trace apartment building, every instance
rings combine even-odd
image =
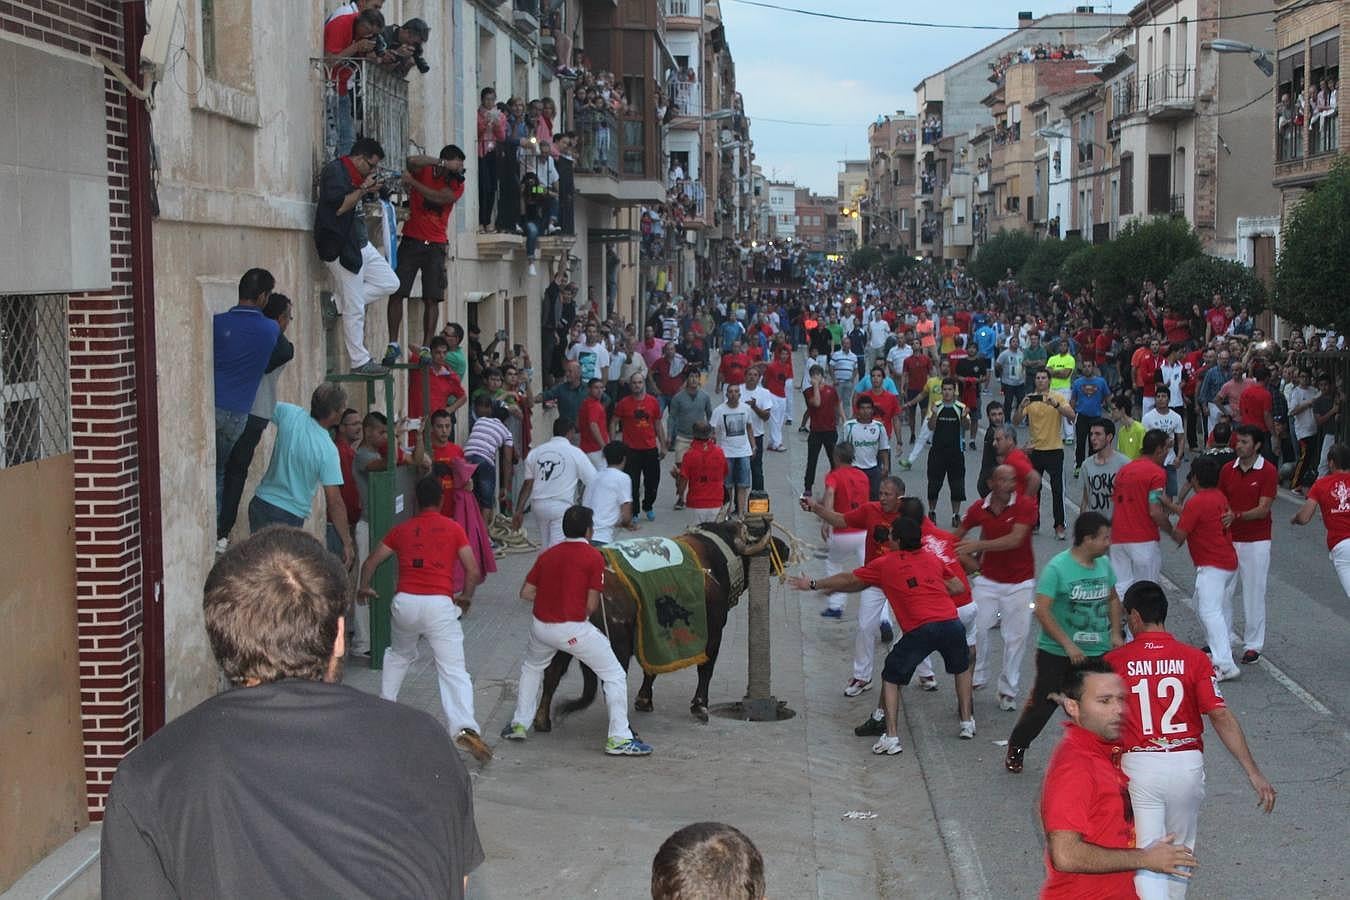
[[[766,187],[768,198],[768,228],[765,237],[775,240],[794,239],[796,231],[796,185],[790,182],[768,181]]]
[[[1271,127],[1274,138],[1273,186],[1279,191],[1281,221],[1303,193],[1315,188],[1350,142],[1350,123],[1338,116],[1338,76],[1350,57],[1342,34],[1350,30],[1350,0],[1313,6],[1289,0],[1277,0],[1274,39],[1276,66]]]
[[[912,253],[914,245],[913,224],[913,199],[916,192],[915,151],[917,139],[916,118],[901,112],[877,118],[868,128],[870,163],[867,180],[867,194],[862,206],[864,241],[885,250]]]
[[[795,229],[794,240],[805,252],[822,254],[836,252],[838,245],[838,198],[833,196],[820,196],[806,188],[797,187],[795,193]]]
[[[855,249],[863,244],[862,210],[868,203],[869,177],[871,164],[869,160],[846,160],[841,162],[842,169],[837,173],[837,193],[840,204],[839,229],[841,251]]]

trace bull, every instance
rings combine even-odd
[[[708,692],[729,610],[747,585],[750,558],[764,552],[772,540],[781,559],[789,561],[790,549],[785,542],[768,534],[756,541],[751,541],[739,520],[700,523],[683,535],[704,570],[707,627],[706,662],[698,665],[698,684],[689,709],[700,722],[708,722]],[[602,605],[589,619],[598,628],[607,633],[617,659],[626,671],[635,651],[637,638],[637,601],[617,579],[605,579]],[[551,711],[554,694],[573,657],[559,651],[545,671],[541,700],[532,726],[537,733],[550,732],[552,727]],[[582,665],[583,689],[580,697],[561,704],[557,711],[560,718],[589,707],[596,697],[598,681],[592,670]],[[637,712],[653,711],[653,686],[657,675],[646,671],[634,704]],[[724,547],[729,548],[736,559],[729,562]],[[642,598],[652,603],[660,598]]]

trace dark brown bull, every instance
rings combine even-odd
[[[730,606],[727,595],[732,579],[724,556],[710,539],[699,534],[699,530],[711,531],[741,556],[742,571],[737,574],[742,585],[748,583],[749,558],[762,551],[772,539],[782,560],[788,561],[789,547],[778,538],[765,538],[747,545],[741,522],[729,520],[724,522],[704,523],[683,535],[695,553],[704,572],[708,637],[706,647],[707,661],[698,666],[698,684],[690,705],[691,713],[702,722],[708,721],[708,692]],[[603,631],[607,630],[615,655],[626,671],[636,649],[637,619],[636,601],[616,578],[605,579],[603,614],[599,609],[591,618],[591,622]],[[533,724],[534,731],[551,732],[551,707],[555,692],[572,659],[572,655],[557,652],[545,672],[542,695]],[[558,710],[560,717],[587,708],[596,698],[598,680],[592,670],[582,665],[583,691],[580,698],[561,704]],[[643,713],[653,710],[652,693],[656,675],[644,672],[644,678],[635,701],[635,709]]]

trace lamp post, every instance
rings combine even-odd
[[[1219,53],[1254,54],[1253,62],[1268,78],[1274,74],[1275,67],[1270,58],[1275,52],[1269,49],[1260,48],[1245,42],[1229,39],[1218,38],[1205,42],[1202,46]]]

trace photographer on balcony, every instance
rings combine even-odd
[[[358,62],[362,60],[375,60],[377,40],[384,25],[384,18],[378,9],[369,6],[363,10],[336,16],[325,24],[323,34],[324,54],[328,59],[340,61],[329,69],[329,79],[333,86],[332,90],[326,92],[327,116],[330,126],[336,130],[336,155],[340,157],[349,154],[356,136],[356,131],[353,101],[360,70]]]
[[[411,18],[401,26],[387,25],[376,40],[375,50],[380,66],[396,76],[404,77],[414,65],[424,76],[431,68],[423,54],[423,47],[430,34],[429,25],[421,18]]]
[[[361,137],[352,144],[351,153],[327,163],[321,171],[314,229],[315,248],[333,276],[335,301],[342,320],[343,336],[354,374],[381,377],[387,370],[376,363],[364,346],[364,319],[366,306],[393,293],[399,286],[399,280],[386,260],[369,241],[361,205],[364,198],[375,195],[399,178],[399,174],[379,170],[386,153],[373,138]]]
[[[409,156],[405,162],[406,173],[403,180],[410,194],[410,214],[404,226],[397,254],[399,287],[390,299],[387,310],[387,321],[390,341],[383,360],[385,367],[398,361],[402,351],[398,342],[404,311],[404,300],[410,296],[415,280],[420,272],[423,304],[421,358],[428,358],[431,338],[436,333],[439,304],[445,299],[448,284],[447,265],[449,252],[448,222],[455,204],[463,196],[465,155],[458,146],[451,144],[442,148],[438,157],[419,155]],[[409,325],[410,343],[413,325]]]

